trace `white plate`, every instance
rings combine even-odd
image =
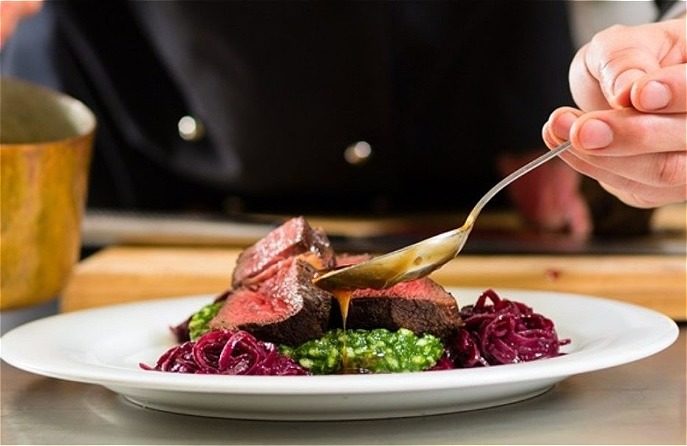
[[[649,356],[666,348],[676,340],[679,330],[672,320],[651,310],[615,301],[577,295],[549,292],[497,290],[502,297],[524,302],[555,321],[560,338],[572,338],[572,343],[564,348],[566,355],[527,363],[480,368],[403,374],[269,377],[192,375],[145,371],[138,367],[139,362],[154,364],[159,355],[173,344],[174,339],[166,327],[178,323],[215,296],[186,297],[115,306],[58,315],[29,323],[11,331],[1,339],[2,359],[14,366],[37,374],[68,380],[102,385],[145,407],[186,414],[247,419],[306,420],[383,418],[436,414],[481,408],[519,401],[543,393],[556,383],[571,375],[617,366]],[[450,289],[463,305],[474,300],[482,291],[476,289]]]

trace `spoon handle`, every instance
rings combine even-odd
[[[525,174],[553,158],[557,156],[571,147],[571,143],[568,141],[564,143],[519,168],[504,178],[489,190],[476,204],[468,216],[466,221],[465,226],[471,226],[474,222],[484,206],[499,192],[505,187]]]

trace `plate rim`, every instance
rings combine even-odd
[[[59,321],[145,307],[192,301],[214,298],[217,294],[205,294],[177,296],[105,306],[55,315],[29,322],[11,330],[0,338],[0,357],[10,365],[35,374],[71,381],[114,387],[197,393],[216,392],[240,395],[312,395],[388,393],[468,388],[555,378],[562,380],[569,376],[600,370],[633,362],[660,352],[674,343],[680,333],[677,324],[667,316],[654,310],[631,303],[595,296],[549,290],[536,290],[513,288],[498,288],[499,295],[524,294],[541,297],[553,294],[556,298],[581,299],[616,307],[653,319],[662,329],[650,343],[648,339],[642,344],[643,348],[613,354],[592,364],[575,364],[576,360],[585,358],[585,349],[558,357],[524,363],[480,368],[393,374],[306,376],[256,376],[198,375],[116,368],[76,361],[70,358],[64,358],[61,365],[70,372],[55,370],[55,366],[44,366],[17,353],[16,344],[20,342],[19,337],[32,330],[39,330],[41,326]],[[445,289],[452,294],[470,294],[475,298],[489,287],[450,287]],[[349,381],[354,385],[340,385]],[[519,379],[508,379],[515,375]],[[80,367],[80,373],[73,370]]]

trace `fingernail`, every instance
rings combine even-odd
[[[613,94],[616,96],[629,89],[635,81],[646,74],[644,71],[637,69],[630,69],[620,74],[618,77],[617,77],[613,86]]]
[[[664,84],[658,81],[649,81],[641,90],[639,96],[639,102],[641,107],[648,110],[659,110],[668,106],[672,98],[671,90]]]
[[[582,126],[579,132],[579,139],[581,144],[584,149],[597,149],[605,147],[611,144],[614,138],[612,129],[608,124],[603,121],[596,119],[588,119]]]
[[[570,129],[577,118],[577,116],[570,112],[566,112],[558,116],[556,120],[553,122],[552,129],[557,138],[564,140],[570,139],[569,138]]]

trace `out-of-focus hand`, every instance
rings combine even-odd
[[[596,179],[602,187],[627,204],[637,207],[649,208],[687,200],[687,99],[686,95],[687,69],[687,45],[685,41],[685,17],[675,20],[632,27],[614,26],[598,34],[577,53],[570,70],[571,91],[579,109],[564,106],[554,111],[542,130],[545,142],[551,149],[568,138],[574,147],[560,157],[579,172]]]
[[[13,33],[21,19],[26,16],[34,14],[39,11],[42,5],[42,1],[7,0],[0,0],[0,49]]]
[[[508,188],[508,192],[514,204],[524,219],[537,229],[550,232],[566,231],[577,236],[585,236],[592,232],[592,221],[587,204],[580,190],[580,175],[560,160],[554,159],[540,166],[511,184]],[[541,151],[524,155],[507,155],[499,158],[498,167],[501,174],[505,176],[541,154]]]

